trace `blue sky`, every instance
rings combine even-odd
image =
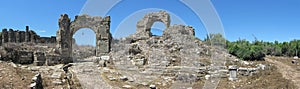
[[[222,22],[227,39],[231,41],[238,40],[239,38],[243,39],[254,40],[253,34],[260,40],[269,41],[279,40],[277,41],[288,41],[294,39],[300,39],[300,0],[211,0]],[[94,16],[99,15],[101,11],[97,10],[97,7],[105,5],[105,2],[99,2],[86,5],[87,0],[75,0],[71,1],[67,0],[42,0],[44,1],[36,0],[1,0],[0,11],[1,11],[0,18],[0,28],[10,28],[24,30],[26,25],[29,25],[31,29],[35,31],[42,36],[55,36],[58,29],[58,19],[62,13],[68,14],[71,19],[74,20],[75,15],[86,13]],[[203,39],[207,33],[206,30],[198,16],[188,7],[176,0],[150,0],[123,0],[109,11],[107,14],[111,16],[111,32],[115,37],[128,35],[135,32],[135,24],[145,13],[153,11],[165,10],[171,13],[172,20],[171,24],[186,24],[194,27],[196,31],[196,36]],[[79,44],[94,44],[94,38],[95,34],[90,30],[83,29],[78,31],[74,36]],[[155,27],[153,31],[159,32],[165,28],[162,23],[156,22],[153,27]],[[93,10],[87,11],[83,9],[89,6],[95,7]],[[92,2],[96,0],[88,0]]]

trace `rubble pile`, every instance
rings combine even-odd
[[[197,38],[195,36],[194,28],[190,26],[180,25],[170,25],[169,14],[163,11],[146,14],[144,18],[137,23],[137,32],[127,37],[119,39],[115,39],[113,42],[112,47],[110,54],[113,65],[111,68],[113,70],[117,70],[115,72],[109,71],[111,72],[106,73],[110,81],[115,81],[118,79],[123,79],[122,76],[127,76],[128,80],[124,82],[134,85],[148,86],[149,84],[153,84],[166,87],[171,85],[175,81],[186,83],[195,83],[199,81],[204,81],[205,77],[208,73],[209,67],[211,62],[210,59],[212,53],[218,54],[219,58],[227,58],[233,61],[234,57],[230,56],[226,51],[213,48],[211,46],[207,45]],[[155,21],[159,21],[165,24],[167,28],[164,31],[162,36],[153,36],[149,29]],[[227,74],[223,75],[227,77]]]

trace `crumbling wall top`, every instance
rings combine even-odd
[[[152,35],[151,31],[150,33],[151,28],[155,21],[156,22],[160,22],[164,23],[167,28],[169,27],[171,22],[170,17],[170,15],[165,11],[160,11],[158,12],[153,12],[145,15],[142,19],[137,22],[136,29],[136,34],[133,36],[138,37],[140,37],[137,39],[142,39],[151,37]]]

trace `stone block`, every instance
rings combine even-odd
[[[51,66],[58,64],[62,63],[61,62],[60,56],[58,55],[46,55],[46,65]]]
[[[229,66],[229,80],[233,81],[237,80],[237,69],[238,69],[236,65],[233,65]]]
[[[46,60],[45,54],[42,52],[35,52],[34,55],[34,65],[39,66],[41,66],[45,64]]]
[[[33,52],[23,51],[19,51],[19,58],[18,63],[23,64],[32,64],[34,59],[33,58]]]

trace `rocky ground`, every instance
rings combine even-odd
[[[19,89],[30,88],[30,86],[33,82],[34,76],[39,73],[41,74],[41,78],[42,80],[41,85],[42,83],[43,88],[48,89],[59,89],[64,88],[62,89],[76,88],[80,88],[81,86],[76,77],[72,78],[69,82],[68,79],[64,78],[67,76],[63,70],[62,68],[63,66],[64,65],[47,66],[43,66],[25,65],[15,64],[11,62],[8,62],[0,61],[0,80],[1,78],[0,84],[1,88],[8,89]]]
[[[0,61],[0,87],[6,89],[13,89],[11,88],[21,89],[30,85],[31,83],[31,79],[34,75],[35,74],[28,70],[23,70],[20,68],[15,64],[11,62],[6,62]]]
[[[73,66],[69,68],[71,71],[75,79],[72,83],[73,86],[68,86],[67,82],[63,79],[65,75],[62,69],[63,65],[49,66],[40,66],[22,65],[16,64],[9,62],[0,61],[0,76],[1,80],[0,84],[2,88],[16,88],[18,89],[26,87],[30,85],[32,77],[39,71],[42,75],[44,89],[61,88],[67,89],[72,87],[75,88],[83,88],[106,89],[118,89],[122,88],[141,89],[149,89],[150,86],[154,86],[163,89],[183,89],[182,86],[195,89],[202,89],[206,81],[204,76],[190,84],[185,81],[190,82],[193,80],[193,76],[190,77],[191,80],[176,81],[181,79],[175,78],[179,76],[185,77],[179,73],[175,73],[174,75],[161,74],[147,74],[147,72],[138,72],[134,69],[126,71],[119,69],[115,69],[111,66],[105,67],[101,67],[97,64],[93,63],[91,57],[82,62],[76,63],[72,63]],[[235,64],[241,67],[254,67],[259,64],[267,65],[264,70],[260,69],[258,73],[254,73],[253,75],[246,75],[238,74],[238,80],[234,81],[228,80],[228,75],[220,80],[219,84],[217,89],[231,89],[235,88],[244,89],[298,89],[299,73],[299,64],[292,64],[293,58],[281,57],[266,57],[266,61],[235,61],[227,62],[226,65],[230,65]],[[172,66],[164,70],[170,70],[174,71],[180,67]],[[144,77],[134,77],[137,76],[141,76],[142,73]],[[145,81],[149,79],[153,81]]]
[[[195,37],[188,32],[182,32],[170,32],[175,35],[153,36],[147,39],[139,39],[127,38],[115,40],[112,46],[112,51],[109,55],[100,57],[93,57],[95,48],[91,46],[76,46],[74,53],[77,57],[75,63],[71,63],[71,67],[69,67],[69,72],[65,73],[63,69],[65,65],[45,66],[23,65],[0,61],[0,76],[1,80],[0,85],[4,88],[20,88],[29,87],[35,74],[40,73],[42,78],[42,84],[45,89],[60,88],[66,89],[70,88],[83,89],[87,88],[102,89],[119,89],[123,88],[128,89],[147,89],[155,87],[161,89],[185,89],[189,88],[198,89],[202,89],[206,84],[207,79],[214,77],[216,73],[211,68],[211,64],[215,63],[210,58],[221,59],[221,57],[227,63],[220,67],[220,81],[218,86],[215,87],[218,89],[231,89],[235,88],[246,89],[294,89],[298,88],[299,76],[299,63],[292,58],[280,57],[265,57],[266,61],[242,61],[227,53],[225,49],[211,47]],[[229,75],[228,66],[232,65],[236,65],[240,68],[244,69],[256,69],[248,74],[238,72],[238,80],[234,81],[228,80]],[[49,50],[49,47],[35,46],[45,51]],[[172,28],[186,28],[182,26],[175,26]]]
[[[261,64],[267,65],[269,67],[267,67],[263,70],[260,69],[258,73],[254,74],[251,76],[246,76],[239,74],[238,76],[238,80],[236,81],[231,81],[226,78],[221,79],[220,83],[219,84],[218,89],[298,89],[290,79],[285,79],[283,76],[286,74],[282,74],[279,70],[283,69],[282,68],[278,68],[276,64],[271,63],[267,61],[247,61],[252,64],[245,65],[244,63],[239,64],[240,67],[253,67],[254,65]]]
[[[265,58],[266,60],[267,61],[274,64],[274,66],[276,66],[278,70],[277,71],[279,72],[284,76],[282,77],[293,82],[297,88],[300,88],[300,67],[298,61],[299,63],[299,59],[290,58],[286,57],[269,57]]]
[[[205,44],[194,36],[194,32],[192,27],[181,25],[172,26],[165,30],[163,36],[153,36],[149,38],[145,39],[135,39],[134,35],[129,37],[120,39],[112,45],[112,51],[109,55],[111,56],[111,60],[113,64],[110,68],[115,71],[117,71],[118,75],[111,73],[105,74],[108,76],[120,76],[118,77],[126,76],[130,81],[123,81],[130,86],[140,88],[149,88],[150,85],[153,85],[163,87],[170,87],[176,84],[173,84],[174,80],[180,84],[185,84],[190,87],[194,85],[192,83],[202,79],[203,80],[206,73],[207,67],[210,63],[210,59],[212,52],[217,53],[221,56],[225,58],[228,54],[218,50],[214,50],[209,46]]]
[[[72,62],[73,66],[69,68],[72,73],[73,71],[72,75],[73,73],[77,79],[78,79],[80,84],[83,89],[98,89],[100,86],[103,89],[116,89],[114,88],[106,82],[103,82],[104,80],[102,76],[101,75],[103,71],[100,67],[96,66],[98,65],[88,59],[85,59],[85,62],[81,62],[73,63]]]
[[[85,45],[74,45],[73,48],[73,58],[75,62],[78,61],[83,60],[81,59],[87,58],[93,56],[95,56],[96,50],[95,46]]]

